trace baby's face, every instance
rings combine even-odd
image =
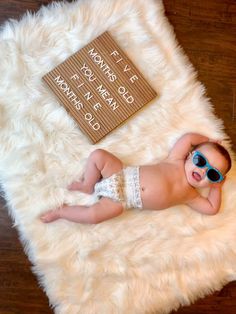
[[[185,173],[188,183],[192,186],[196,188],[199,188],[208,187],[213,184],[206,176],[207,168],[200,168],[195,165],[194,164],[192,160],[193,155],[194,151],[188,157],[185,163]],[[205,145],[196,150],[200,151],[204,156],[205,156],[211,166],[215,168],[220,171],[223,176],[224,176],[227,170],[227,162],[220,152],[219,152],[214,148],[209,145]]]

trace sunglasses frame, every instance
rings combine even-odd
[[[193,152],[192,160],[193,164],[199,168],[207,168],[207,170],[206,175],[208,180],[213,183],[217,183],[223,181],[224,179],[224,177],[221,172],[217,169],[211,166],[206,157],[199,151],[193,151],[192,154]],[[208,175],[208,171],[213,169],[219,174],[220,178],[216,181],[211,180]],[[198,155],[202,157],[206,162],[207,163],[203,166],[199,166],[194,163],[194,156],[195,158],[197,154]]]

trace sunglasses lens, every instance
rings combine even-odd
[[[208,178],[212,181],[215,182],[219,180],[220,179],[220,175],[217,171],[213,169],[209,169],[207,173]]]
[[[204,167],[206,165],[206,161],[204,157],[200,155],[196,154],[193,158],[193,162],[196,166],[200,167]]]

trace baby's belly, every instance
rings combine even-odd
[[[141,196],[143,207],[144,209],[159,210],[166,208],[167,208],[174,205],[173,199],[169,197],[171,196],[162,189],[155,189],[155,191],[152,191],[152,189],[142,188],[141,189]]]
[[[141,172],[140,180],[141,200],[142,198],[143,208],[146,209],[158,210],[162,209],[167,208],[176,204],[178,201],[174,195],[173,191],[172,190],[172,186],[165,179],[161,174],[159,175],[156,174],[152,176],[149,172],[146,176],[145,172],[142,174]]]

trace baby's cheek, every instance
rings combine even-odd
[[[201,187],[209,187],[213,184],[206,178],[204,178],[201,182]]]
[[[186,171],[187,171],[189,175],[193,172],[194,168],[195,167],[191,164],[193,163],[187,163],[186,166]]]
[[[190,170],[188,165],[185,165],[185,170],[184,168],[185,174],[188,178],[189,177],[190,171]]]

